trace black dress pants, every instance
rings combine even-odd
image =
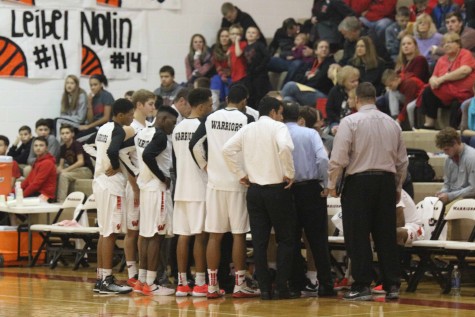
[[[252,184],[249,188],[247,194],[247,206],[249,214],[251,232],[254,251],[254,258],[257,277],[261,291],[271,291],[271,281],[268,269],[267,254],[267,250],[271,228],[274,227],[277,245],[277,265],[276,286],[279,291],[287,291],[288,287],[288,282],[291,274],[295,242],[295,212],[293,206],[292,194],[290,190],[284,189],[285,183],[272,185],[263,186]]]
[[[400,286],[400,279],[399,260],[396,233],[396,190],[394,174],[385,172],[371,172],[352,175],[346,178],[341,200],[342,206],[345,243],[352,267],[352,275],[355,281],[352,287],[369,287],[373,279],[372,261],[373,257],[370,239],[370,235],[374,241],[379,261],[384,289],[388,290],[391,286]]]
[[[323,189],[317,181],[311,181],[304,184],[294,183],[292,189],[297,217],[296,243],[300,244],[302,230],[303,228],[311,249],[318,273],[318,280],[320,285],[324,285],[329,288],[333,288],[329,250],[328,243],[328,228],[327,199],[320,195]],[[296,266],[293,271],[293,275],[296,281],[298,289],[304,286],[298,277],[304,275],[299,273],[301,267],[300,258],[300,247],[298,247],[295,254]]]

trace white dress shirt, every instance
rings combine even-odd
[[[260,185],[265,185],[282,183],[285,176],[293,180],[295,172],[292,154],[294,146],[290,134],[285,124],[274,120],[267,116],[261,116],[257,122],[250,123],[237,132],[234,136],[225,143],[223,150],[224,157],[229,169],[241,179],[247,175],[250,182]],[[240,160],[239,152],[242,152],[242,158],[244,165]]]

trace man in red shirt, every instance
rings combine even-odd
[[[33,150],[37,158],[30,173],[21,185],[24,197],[35,196],[39,196],[47,200],[54,199],[56,190],[57,180],[57,174],[56,170],[55,159],[48,151],[48,140],[44,137],[37,137],[33,142]]]

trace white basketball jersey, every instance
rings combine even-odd
[[[206,197],[206,189],[207,177],[206,173],[198,167],[193,158],[189,149],[189,143],[193,135],[200,124],[200,120],[198,118],[190,119],[185,118],[182,122],[175,127],[172,137],[173,149],[176,159],[176,169],[177,177],[174,197],[175,201],[205,201]]]

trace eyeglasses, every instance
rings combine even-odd
[[[457,43],[457,41],[447,41],[443,43],[444,45],[449,44]]]
[[[233,32],[228,34],[232,35],[241,35],[241,33],[237,33]]]

